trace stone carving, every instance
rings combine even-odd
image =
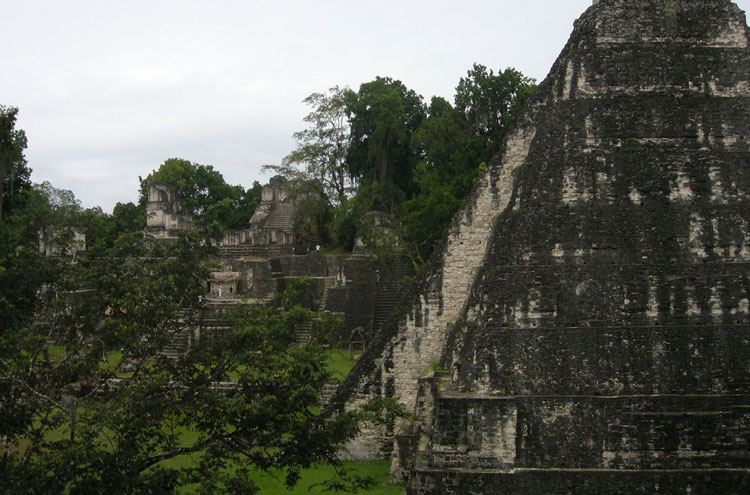
[[[414,411],[416,420],[392,430],[372,428],[351,450],[362,457],[394,454],[393,475],[410,477],[408,493],[530,493],[746,493],[750,491],[750,360],[750,142],[750,56],[745,15],[729,0],[599,0],[577,22],[573,35],[506,140],[503,151],[486,169],[435,258],[415,287],[408,306],[372,343],[332,402],[348,408],[374,396],[393,397]]]

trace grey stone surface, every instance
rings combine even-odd
[[[178,232],[193,229],[192,216],[183,206],[173,188],[165,183],[158,181],[149,185],[146,206],[147,221],[144,231],[144,238],[152,240],[174,240],[177,236]]]

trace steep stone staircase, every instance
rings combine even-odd
[[[331,277],[324,277],[324,288],[323,292],[319,306],[318,311],[322,312],[326,310],[326,306],[328,294],[329,289],[335,287],[336,280],[335,276]]]
[[[291,232],[294,226],[294,221],[296,210],[295,205],[291,202],[283,202],[273,204],[268,215],[263,223],[263,228],[268,229],[273,229]]]
[[[172,337],[171,343],[167,347],[163,349],[162,354],[168,358],[174,360],[187,353],[193,343],[194,329],[197,322],[192,321],[196,314],[186,309],[182,309],[177,313],[176,318],[181,327]]]
[[[325,407],[334,395],[337,389],[339,384],[336,382],[330,383],[325,384],[321,393],[319,397],[319,403],[321,407]]]
[[[373,331],[378,332],[392,315],[400,298],[400,294],[398,290],[398,283],[404,277],[412,275],[413,271],[407,262],[399,261],[390,266],[388,270],[381,274],[380,280],[375,283],[376,291],[375,306],[373,318]]]
[[[230,309],[240,302],[232,299],[222,300],[204,299],[204,308],[199,314],[192,314],[186,310],[182,310],[178,315],[178,319],[184,323],[184,328],[180,329],[172,338],[172,342],[161,353],[170,359],[177,359],[187,353],[192,346],[199,343],[196,339],[200,341],[210,340],[213,336],[226,330],[229,326],[223,315]]]
[[[38,321],[34,323],[35,334],[43,335],[47,335],[47,345],[50,346],[64,345],[66,332],[63,328],[52,328],[49,324]]]
[[[183,328],[173,335],[171,343],[162,351],[162,355],[172,360],[176,360],[188,352],[192,344],[193,328],[191,327]]]
[[[295,339],[296,345],[301,346],[305,346],[310,344],[312,340],[312,323],[308,323],[308,324],[295,328]]]
[[[219,256],[226,258],[237,258],[246,257],[265,258],[284,255],[291,254],[293,250],[293,246],[271,245],[238,244],[238,245],[219,246]]]

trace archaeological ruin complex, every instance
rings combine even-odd
[[[357,246],[351,255],[324,255],[314,249],[306,251],[297,245],[294,232],[299,206],[289,191],[286,179],[276,175],[263,187],[261,199],[246,229],[228,231],[217,244],[216,268],[209,280],[202,301],[207,311],[203,323],[195,327],[185,328],[175,339],[167,354],[176,357],[223,325],[220,315],[234,304],[278,304],[282,293],[294,280],[304,277],[311,279],[313,286],[312,309],[336,314],[344,323],[332,340],[345,346],[354,334],[360,347],[365,347],[389,317],[399,297],[399,280],[412,273],[412,266],[396,259],[380,271],[359,237]],[[182,204],[173,188],[161,181],[149,185],[147,205],[147,224],[143,232],[146,240],[174,241],[180,233],[194,228],[193,218]],[[382,214],[374,212],[368,215],[376,226],[384,222]]]

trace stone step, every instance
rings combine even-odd
[[[604,436],[604,457],[609,468],[628,469],[638,468],[655,469],[676,469],[700,466],[716,468],[736,466],[741,459],[742,464],[749,465],[750,453],[747,449],[738,450],[737,441],[744,445],[750,444],[750,434],[745,426],[750,422],[750,408],[739,405],[715,410],[624,411],[615,423],[609,425]]]
[[[312,323],[311,323],[295,329],[295,341],[298,346],[302,346],[309,345],[312,340]]]
[[[319,306],[318,311],[322,312],[326,310],[327,298],[329,289],[335,288],[336,284],[336,276],[329,276],[327,277],[323,277],[324,283],[324,287],[323,292]]]
[[[187,327],[182,329],[173,335],[171,343],[163,349],[162,354],[168,358],[174,360],[178,359],[188,351],[191,345],[192,337],[192,328]]]
[[[241,244],[237,245],[220,246],[218,250],[219,257],[243,257],[243,256],[259,258],[266,258],[276,256],[288,255],[293,253],[293,246],[279,245],[264,245]]]
[[[335,393],[338,387],[339,383],[327,383],[323,388],[319,397],[319,403],[321,407],[325,407],[328,403]]]
[[[750,493],[750,470],[746,468],[722,469],[646,470],[642,469],[624,470],[596,469],[561,469],[550,467],[539,468],[487,469],[432,469],[420,466],[414,471],[406,490],[407,495],[423,495],[438,493],[445,495],[478,494],[513,495],[517,494],[578,495],[620,495],[624,493],[650,494],[655,493],[686,494],[741,494]]]

